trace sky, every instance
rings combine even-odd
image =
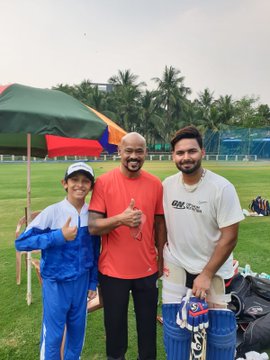
[[[78,85],[84,80],[105,84],[111,76],[128,69],[146,83],[149,90],[155,87],[154,77],[161,78],[166,66],[172,66],[181,71],[181,75],[185,77],[184,84],[192,89],[191,99],[207,88],[217,97],[231,94],[234,100],[247,96],[259,97],[259,103],[270,105],[270,0],[0,0],[0,84],[16,83],[43,88],[50,88],[59,84]]]

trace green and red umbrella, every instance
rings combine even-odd
[[[87,106],[93,112],[107,124],[107,127],[102,136],[99,140],[76,139],[72,138],[67,138],[51,135],[45,135],[46,145],[47,149],[48,157],[62,156],[67,155],[90,156],[99,156],[104,149],[109,153],[117,152],[117,147],[121,140],[121,138],[127,133],[124,130],[111,120],[101,113]],[[0,153],[1,151],[1,145],[0,147]]]
[[[74,98],[60,91],[35,88],[18,84],[14,84],[0,87],[0,154],[26,155],[27,149],[27,139],[25,134],[31,134],[31,155],[44,158],[47,154],[50,157],[69,155],[99,156],[102,151],[106,149],[109,153],[116,151],[118,143],[126,132],[115,123],[102,114],[91,108],[83,104]]]
[[[76,155],[97,156],[104,149],[110,151],[114,150],[124,134],[125,136],[125,131],[103,115],[83,104],[71,96],[60,91],[54,90],[36,88],[18,84],[13,84],[5,86],[0,86],[0,154],[10,154],[27,155],[27,216],[29,224],[31,217],[31,178],[30,174],[31,162],[31,156],[44,157],[47,155],[52,156]],[[27,303],[30,304],[32,299],[31,290],[31,254],[29,253],[28,260]]]

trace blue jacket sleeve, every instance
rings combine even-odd
[[[52,230],[48,229],[42,230],[36,228],[32,228],[27,231],[23,232],[15,241],[16,250],[21,251],[30,251],[39,249],[43,250],[51,247],[63,245],[65,243],[65,239],[62,233],[62,229]]]
[[[94,261],[93,266],[89,271],[89,281],[88,290],[96,290],[98,281],[98,261],[100,253],[100,236],[97,236],[91,235],[91,239],[93,243],[93,251]]]
[[[30,223],[26,229],[15,241],[15,246],[18,251],[30,251],[39,249],[43,250],[51,247],[63,245],[65,243],[65,239],[62,233],[62,229],[52,229],[52,225],[53,219],[55,215],[53,209],[53,205],[45,209]]]

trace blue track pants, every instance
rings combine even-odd
[[[64,360],[76,360],[80,359],[80,355],[83,347],[86,322],[87,296],[89,274],[87,273],[77,279],[70,281],[54,281],[47,279],[43,279],[43,318],[41,336],[40,360],[60,360],[60,351],[65,325],[67,329],[64,356]]]

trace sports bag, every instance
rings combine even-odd
[[[237,352],[236,358],[244,357],[245,353],[251,351],[255,351],[261,353],[262,350],[270,347],[270,312],[268,314],[253,321],[249,323],[246,329],[243,334],[242,342],[238,345],[236,350]]]
[[[262,196],[258,196],[254,199],[253,199],[249,205],[250,210],[252,210],[252,211],[262,215],[267,216],[270,214],[270,207],[269,202],[268,200],[261,197]]]
[[[231,299],[230,307],[235,313],[238,322],[242,322],[246,323],[252,321],[269,313],[270,313],[270,280],[252,276],[247,276],[245,277],[238,273],[234,278],[228,290],[231,292]]]
[[[237,322],[239,326],[238,333],[241,339],[240,343],[237,347],[237,357],[244,357],[244,354],[249,351],[255,351],[260,352],[264,349],[270,347],[270,280],[252,276],[247,276],[245,277],[238,273],[233,279],[228,291],[231,291],[232,299],[229,305],[230,309],[235,312]]]

